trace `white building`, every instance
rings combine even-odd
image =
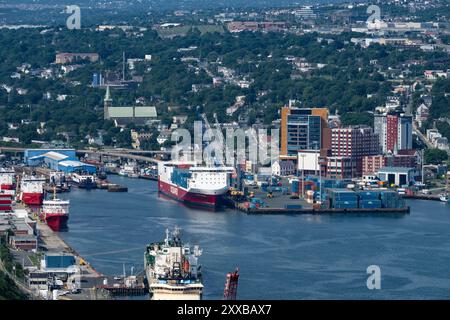
[[[295,174],[296,169],[295,166],[294,162],[289,160],[282,160],[278,161],[275,161],[272,165],[272,173],[273,175],[282,176],[287,176]]]

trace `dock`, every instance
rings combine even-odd
[[[421,194],[407,195],[406,194],[402,196],[404,197],[402,198],[407,199],[412,199],[423,200],[440,201],[440,196],[436,195],[425,195]]]

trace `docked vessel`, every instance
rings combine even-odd
[[[71,178],[72,183],[79,187],[79,188],[86,189],[91,189],[96,188],[96,181],[95,176],[90,174],[84,173],[78,173],[74,172],[76,173],[72,173]]]
[[[157,242],[149,244],[144,255],[145,274],[148,282],[149,290],[152,300],[202,300],[203,287],[201,273],[201,267],[198,262],[198,258],[202,252],[197,245],[192,248],[188,245],[182,243],[181,238],[181,233],[179,228],[175,228],[172,234],[166,229],[166,239],[162,242]]]
[[[0,168],[0,190],[14,190],[15,188],[15,172],[13,169],[9,168]]]
[[[178,201],[191,205],[211,208],[215,209],[221,205],[223,195],[225,195],[229,189],[231,174],[235,169],[231,167],[207,167],[195,166],[191,163],[160,162],[158,165],[158,188],[159,192]]]
[[[67,228],[67,223],[69,216],[69,208],[70,202],[65,200],[58,199],[56,196],[56,191],[55,189],[52,200],[44,200],[41,213],[41,219],[45,220],[48,226],[54,231],[59,231],[63,230]]]
[[[137,172],[137,166],[134,164],[127,163],[119,170],[118,174],[122,176],[125,176],[131,178],[139,178],[139,174]]]
[[[44,194],[44,185],[46,181],[44,177],[39,177],[34,175],[28,176],[24,175],[20,183],[20,192],[19,199],[24,203],[28,205],[41,205],[43,200]]]

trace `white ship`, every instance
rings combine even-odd
[[[206,167],[196,166],[192,163],[170,162],[160,162],[158,165],[158,188],[159,192],[171,198],[189,205],[198,206],[215,209],[221,206],[222,196],[228,192],[230,185],[230,178],[235,169],[231,167]]]
[[[84,173],[78,173],[74,172],[76,173],[72,173],[71,178],[72,183],[83,189],[91,189],[96,188],[96,181],[95,176],[90,174]]]
[[[43,200],[44,194],[44,185],[46,181],[45,177],[40,177],[33,175],[30,176],[24,175],[20,183],[20,192],[19,199],[24,203],[28,205],[41,205]]]
[[[198,246],[191,247],[182,243],[180,238],[181,234],[179,228],[175,228],[171,235],[167,228],[165,242],[156,242],[148,245],[144,257],[145,272],[149,287],[149,291],[153,300],[202,300],[203,285],[201,278],[201,267],[198,262],[198,258],[202,252]]]
[[[134,164],[125,164],[119,171],[118,173],[119,175],[128,177],[133,178],[138,178],[139,176],[138,172],[137,171],[137,166]]]
[[[0,168],[0,190],[14,190],[15,186],[15,173],[14,169],[10,168]]]

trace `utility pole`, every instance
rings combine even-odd
[[[421,174],[422,184],[425,185],[424,174],[424,155],[425,149],[422,149],[421,156],[422,156],[421,163]]]
[[[125,52],[123,52],[123,63],[122,70],[123,68],[122,73],[122,80],[125,81]]]

